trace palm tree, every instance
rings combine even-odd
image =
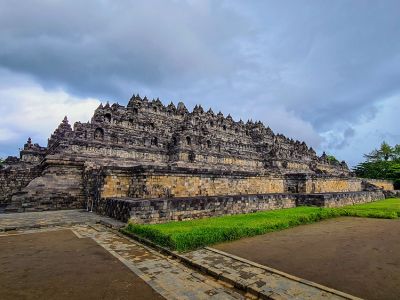
[[[392,157],[393,153],[393,149],[389,144],[384,141],[381,145],[380,150],[379,150],[381,154],[385,161],[389,160]]]
[[[396,148],[391,147],[389,144],[384,141],[383,141],[379,149],[375,149],[370,153],[363,156],[369,161],[380,161],[382,160],[387,161],[394,156],[394,149]]]
[[[393,160],[395,160],[399,161],[400,159],[400,144],[396,144],[393,148]]]

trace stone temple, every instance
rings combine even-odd
[[[29,139],[20,152],[20,158],[8,157],[0,170],[0,211],[5,212],[87,208],[125,221],[129,219],[142,223],[181,220],[227,214],[243,213],[301,205],[336,206],[372,201],[383,197],[383,191],[393,189],[393,184],[383,181],[366,181],[353,177],[345,162],[330,162],[325,154],[318,156],[315,151],[304,143],[275,133],[260,122],[236,121],[231,117],[196,106],[190,113],[183,103],[165,105],[158,99],[151,101],[138,95],[132,97],[126,107],[118,104],[99,105],[89,123],[76,122],[72,128],[66,117],[51,136],[46,147],[35,144]]]

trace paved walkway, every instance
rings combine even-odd
[[[118,228],[124,225],[124,223],[108,217],[101,216],[95,213],[91,213],[84,210],[59,210],[57,211],[31,212],[21,213],[12,213],[6,214],[0,213],[0,231],[12,230],[30,228],[38,228],[52,226],[65,226],[77,224],[93,224],[101,222],[105,222],[111,226]]]
[[[246,299],[232,287],[222,283],[211,277],[203,275],[183,265],[177,261],[167,257],[134,241],[113,232],[101,225],[96,225],[86,226],[78,225],[71,228],[78,236],[91,238],[117,258],[161,295],[168,299]]]
[[[0,235],[0,299],[5,300],[25,299],[34,300],[50,299],[65,300],[79,299],[92,300],[110,299],[127,300],[134,298],[142,300],[161,300],[165,299],[153,289],[143,280],[129,269],[116,258],[90,238],[79,238],[69,229],[61,229],[54,226],[28,233],[24,230],[24,234],[9,231]]]
[[[70,230],[79,238],[90,238],[120,261],[154,290],[163,297],[167,299],[248,299],[257,298],[252,295],[245,295],[230,285],[205,275],[186,266],[177,261],[128,238],[97,222],[111,223],[117,227],[122,224],[95,214],[77,210],[71,211],[61,211],[7,214],[0,214],[0,227],[4,232],[0,233],[0,237],[9,237],[17,235],[29,235],[29,239],[34,239],[32,233],[51,232]]]
[[[206,248],[194,251],[182,255],[196,265],[219,278],[253,294],[257,295],[261,298],[274,299],[360,299],[358,298],[341,292],[285,273],[268,267],[263,266],[212,248]]]
[[[171,257],[164,255],[109,228],[98,222],[118,228],[123,225],[122,223],[105,217],[83,211],[74,210],[72,211],[61,211],[7,214],[0,214],[0,230],[6,231],[0,235],[27,234],[35,232],[71,229],[79,238],[90,238],[114,256],[162,296],[168,299],[244,299],[249,298],[276,299],[357,299],[352,296],[284,273],[228,254],[211,248],[206,248],[183,254],[171,253]],[[187,267],[178,261],[179,259],[195,267],[194,269]]]

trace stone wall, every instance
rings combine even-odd
[[[292,174],[288,174],[283,178],[285,178],[286,188],[285,192],[302,193],[321,193],[344,192],[348,192],[363,191],[362,180],[357,178],[351,177],[330,176],[322,175]]]
[[[19,191],[23,188],[28,185],[30,181],[40,175],[40,168],[34,166],[26,165],[21,166],[17,167],[8,167],[0,170],[0,211],[2,211],[5,207],[11,203],[11,198],[13,194]]]
[[[226,176],[178,174],[138,175],[114,174],[105,177],[101,193],[101,198],[120,197],[149,198],[168,197],[182,197],[211,196],[235,194],[253,194],[280,193],[284,192],[284,180],[281,178],[274,178],[266,176],[243,177],[231,175]]]
[[[260,211],[295,207],[300,206],[339,207],[349,205],[365,203],[385,198],[382,191],[364,192],[331,193],[329,194],[294,194],[290,193],[282,194],[248,195],[223,196],[207,197],[179,198],[139,199],[125,198],[117,198],[99,199],[95,204],[95,210],[100,213],[126,222],[129,221],[140,224],[149,223],[162,223],[172,221],[181,221],[208,217],[228,215],[248,213]]]
[[[385,190],[390,191],[394,190],[393,181],[389,180],[371,179],[362,179],[369,183],[374,185]]]
[[[386,198],[400,198],[400,190],[383,190],[383,192]]]
[[[223,195],[249,194],[284,193],[284,180],[280,178],[274,178],[267,176],[242,177],[233,175],[217,176],[210,175],[168,174],[170,175],[162,174],[156,175],[139,176],[135,178],[132,184],[132,193],[130,196],[138,198],[176,197],[214,196]]]
[[[149,163],[150,162],[168,162],[169,157],[155,152],[154,149],[149,148],[137,149],[124,149],[116,148],[118,149],[108,148],[104,148],[100,143],[97,145],[89,146],[73,145],[70,147],[70,151],[78,156],[85,156],[98,159],[107,157],[115,159],[119,158],[135,160]]]
[[[101,198],[123,197],[144,198],[177,197],[215,196],[226,195],[259,194],[276,193],[325,193],[362,191],[362,180],[355,178],[319,175],[291,174],[283,176],[270,174],[270,175],[257,174],[253,172],[231,172],[203,170],[201,169],[157,167],[109,168],[104,168],[104,184],[101,188]]]
[[[206,155],[200,154],[196,154],[194,158],[196,165],[202,165],[200,164],[211,166],[229,166],[229,168],[234,170],[237,169],[245,170],[246,169],[254,170],[258,168],[264,168],[264,162],[260,159],[256,159],[252,158],[244,159],[238,158],[233,156],[227,157],[223,155],[218,155],[215,153],[207,153]],[[189,163],[193,163],[193,158],[188,154],[191,152],[184,152],[179,154],[179,161],[185,163],[185,164]]]
[[[177,197],[213,196],[226,195],[257,194],[276,193],[281,193],[285,192],[285,181],[283,177],[266,175],[258,175],[253,172],[231,172],[203,170],[202,169],[153,167],[115,168],[108,167],[103,169],[104,178],[103,185],[99,187],[101,198],[123,197],[144,198]]]
[[[362,182],[360,179],[354,178],[327,177],[322,177],[324,176],[318,177],[313,176],[307,180],[306,185],[306,193],[322,193],[343,192],[347,192],[362,191]]]
[[[332,208],[358,204],[366,203],[386,198],[382,191],[360,191],[358,192],[329,193],[319,194],[297,194],[297,205],[328,207]]]
[[[132,177],[130,176],[119,174],[115,174],[113,175],[109,175],[105,176],[103,185],[101,188],[101,198],[120,197],[127,197],[129,196],[129,192],[131,187]]]
[[[229,196],[207,197],[181,198],[165,198],[144,200],[142,199],[124,199],[118,198],[102,199],[96,203],[96,211],[103,214],[126,222],[130,219],[133,223],[161,223],[171,221],[180,221],[207,217],[238,214],[249,213],[259,211],[296,207],[295,194],[268,194],[266,195],[243,195]]]
[[[84,208],[86,203],[83,187],[82,176],[82,167],[80,164],[74,165],[71,163],[63,165],[57,164],[58,165],[51,164],[46,166],[41,175],[30,181],[28,185],[18,192],[13,194],[10,205],[7,206],[6,211],[11,212],[16,211],[20,212],[62,209]]]

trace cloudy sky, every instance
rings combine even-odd
[[[183,101],[191,108],[198,103],[207,108],[231,114],[234,118],[261,120],[275,131],[306,142],[320,151],[324,150],[353,165],[362,160],[362,154],[376,147],[384,140],[392,144],[400,142],[400,130],[397,121],[400,109],[400,1],[334,0],[251,1],[163,0],[129,1],[95,0],[76,1],[38,0],[12,1],[0,0],[0,157],[16,154],[29,135],[36,142],[45,145],[48,137],[66,114],[72,122],[89,120],[94,108],[107,101],[125,104],[134,92],[152,99],[158,97],[165,103]]]

